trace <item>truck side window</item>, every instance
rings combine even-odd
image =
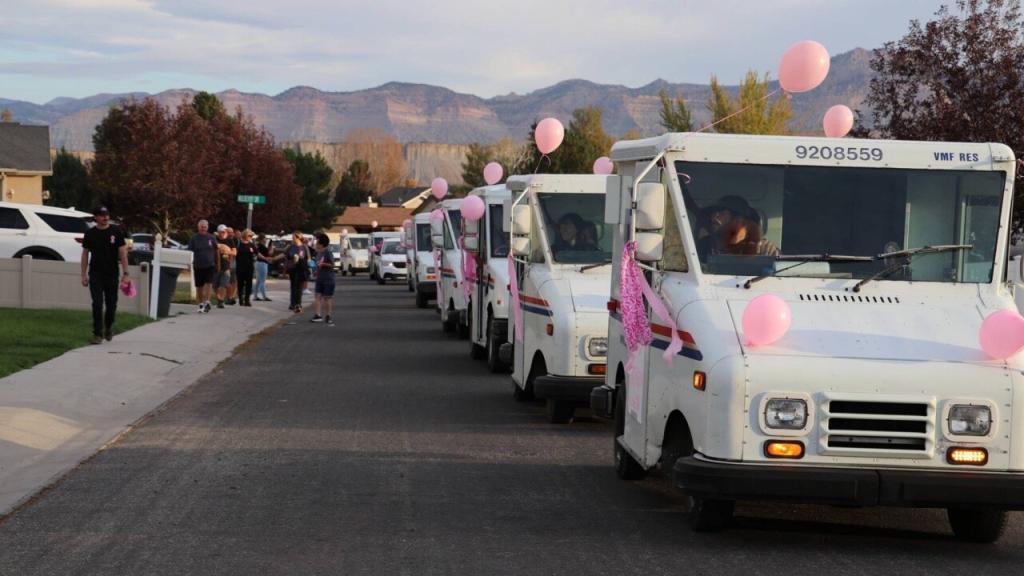
[[[675,210],[676,199],[674,195],[669,192],[666,207],[663,249],[662,269],[666,271],[688,272],[688,263],[685,249]]]

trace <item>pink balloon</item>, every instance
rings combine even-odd
[[[535,131],[535,140],[538,150],[543,154],[549,154],[558,148],[564,139],[564,128],[561,122],[554,118],[548,118],[541,120],[537,125]]]
[[[614,169],[614,165],[608,157],[603,156],[594,161],[593,167],[593,173],[599,175],[608,175],[612,173]]]
[[[985,354],[994,359],[1005,360],[1017,354],[1024,346],[1024,318],[1017,311],[1009,310],[1002,310],[993,313],[986,317],[981,326],[979,337],[980,345]]]
[[[431,182],[431,191],[433,196],[438,200],[442,199],[448,193],[448,183],[444,178],[438,177]]]
[[[826,136],[832,138],[841,138],[847,135],[853,126],[854,120],[854,114],[846,105],[835,105],[828,109],[823,119],[823,126]]]
[[[378,227],[378,221],[374,220],[371,223],[371,227],[374,228]]]
[[[439,209],[435,209],[430,212],[429,220],[432,222],[438,222],[443,221],[444,217],[443,212]]]
[[[503,174],[503,169],[500,163],[494,162],[490,162],[485,167],[483,173],[484,179],[487,185],[493,185],[501,181]]]
[[[405,219],[402,224],[403,228],[408,228],[412,226],[414,222],[410,219]]]
[[[743,336],[750,346],[762,346],[771,344],[782,338],[788,330],[791,324],[791,311],[789,305],[778,296],[771,294],[764,294],[754,298],[747,304],[742,317]]]
[[[480,220],[484,215],[486,208],[485,204],[479,196],[472,195],[466,197],[462,202],[460,206],[461,214],[465,220],[474,221]]]
[[[779,80],[781,88],[787,93],[799,93],[806,92],[815,88],[821,84],[827,76],[830,66],[830,57],[824,46],[815,41],[807,40],[796,43],[786,50],[782,58],[779,68]]]

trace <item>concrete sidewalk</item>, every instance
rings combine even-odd
[[[254,302],[252,307],[230,306],[222,310],[214,308],[209,315],[196,314],[196,306],[172,305],[172,316],[114,337],[112,342],[76,349],[50,361],[0,379],[0,517],[8,513],[128,430],[134,423],[213,370],[237,348],[255,334],[290,316],[286,281],[270,281],[267,291],[273,302]]]

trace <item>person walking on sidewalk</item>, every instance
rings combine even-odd
[[[311,322],[326,322],[330,327],[334,325],[332,318],[332,303],[335,290],[335,276],[333,255],[329,248],[329,237],[323,233],[317,233],[316,238],[316,252],[315,259],[317,271],[315,280],[314,315]],[[323,305],[325,317],[321,317],[321,304]]]
[[[296,313],[301,313],[301,306],[303,286],[307,279],[306,273],[308,260],[310,256],[301,231],[294,231],[292,238],[292,243],[282,254],[272,257],[270,261],[284,260],[286,270],[289,276],[290,286],[290,304],[289,309]]]
[[[240,306],[251,306],[251,298],[253,287],[253,277],[255,269],[255,264],[257,252],[257,248],[253,241],[253,234],[252,230],[247,229],[242,232],[242,237],[237,249],[236,262],[236,271],[238,286],[238,301]]]
[[[257,236],[257,241],[256,245],[257,251],[257,259],[255,264],[256,276],[256,285],[254,291],[254,299],[258,301],[270,301],[266,293],[266,284],[269,268],[270,250],[267,244],[265,234],[262,233]]]
[[[233,261],[237,251],[233,244],[233,237],[230,236],[228,227],[221,223],[217,228],[217,272],[214,276],[213,286],[216,291],[218,301],[217,308],[222,309],[225,307],[231,282],[231,270]]]
[[[231,305],[237,304],[242,305],[241,299],[238,297],[239,287],[237,271],[237,252],[242,240],[242,231],[236,230],[229,226],[227,229],[229,244],[235,251],[235,255],[230,262],[230,281],[228,291],[228,298],[226,304]]]
[[[186,248],[193,253],[192,275],[194,283],[197,289],[197,296],[199,303],[198,313],[208,313],[210,309],[210,300],[212,289],[211,283],[217,270],[217,243],[215,238],[208,233],[209,225],[207,220],[200,220],[197,225],[197,234],[193,235]]]
[[[119,282],[118,268],[119,262],[123,272],[122,281],[128,279],[128,270],[126,237],[122,229],[110,224],[109,210],[105,207],[101,207],[96,210],[95,217],[96,226],[86,232],[82,241],[83,251],[81,258],[81,277],[82,285],[89,288],[92,302],[93,330],[92,344],[101,344],[104,338],[108,341],[112,340],[118,296]]]

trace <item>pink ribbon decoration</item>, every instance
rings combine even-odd
[[[474,286],[476,282],[476,265],[475,258],[472,252],[465,250],[464,241],[465,235],[459,237],[459,245],[462,252],[463,276],[463,290],[464,296],[468,301],[471,297]]]
[[[443,287],[445,281],[442,269],[443,262],[442,257],[441,250],[435,247],[433,252],[435,264],[435,268],[437,275],[437,302],[439,307],[443,310],[446,306]]]
[[[515,266],[515,260],[510,255],[508,258],[509,287],[512,304],[512,311],[514,323],[514,332],[515,340],[520,341],[524,341],[523,313],[520,304],[520,299],[518,281]]]
[[[683,348],[683,343],[678,334],[678,328],[664,303],[655,293],[633,257],[636,242],[629,242],[623,249],[623,265],[620,278],[620,298],[621,314],[629,357],[627,361],[627,367],[632,365],[634,354],[640,347],[649,345],[653,338],[642,299],[646,299],[656,317],[671,329],[671,341],[668,347],[662,354],[663,360],[670,366],[674,357]]]

